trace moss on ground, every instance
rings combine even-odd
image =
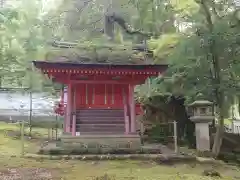
[[[36,180],[43,176],[45,180],[56,179],[72,180],[76,179],[85,180],[102,180],[102,178],[106,173],[113,180],[124,180],[128,179],[135,180],[189,180],[213,180],[217,178],[211,177],[203,176],[203,172],[207,169],[213,169],[217,171],[221,174],[223,180],[235,180],[240,179],[240,171],[237,167],[228,165],[203,165],[194,163],[182,164],[158,164],[152,161],[146,162],[130,160],[118,161],[88,161],[56,160],[37,160],[22,158],[19,157],[21,144],[19,139],[10,137],[5,133],[5,130],[17,131],[19,128],[14,125],[0,123],[0,177],[2,180],[4,176],[9,177],[17,173],[21,175],[22,179],[26,180],[27,179]],[[26,150],[33,151],[42,142],[41,138],[33,140],[25,139]],[[47,137],[47,129],[41,129],[34,128],[34,132],[42,135],[38,137]]]

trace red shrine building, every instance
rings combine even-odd
[[[100,63],[81,63],[73,61],[66,61],[56,60],[54,61],[35,61],[33,62],[36,68],[40,69],[42,73],[46,74],[57,82],[63,84],[67,87],[66,97],[67,101],[64,116],[64,133],[73,136],[71,137],[92,135],[99,136],[101,135],[138,136],[137,132],[136,113],[136,103],[134,97],[134,87],[137,85],[143,84],[148,77],[154,76],[158,76],[166,70],[167,66],[165,65],[137,64],[122,64]]]

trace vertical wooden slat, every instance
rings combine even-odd
[[[85,85],[86,97],[86,105],[89,105],[88,98],[88,84]]]
[[[122,87],[122,95],[123,99],[124,111],[124,120],[125,130],[125,134],[129,134],[129,120],[127,110],[127,101],[125,89],[126,88]]]
[[[114,104],[114,85],[112,83],[112,98],[111,101],[112,99],[112,104]]]
[[[105,104],[105,84],[96,84],[95,87],[95,91],[94,96],[95,94],[94,103],[94,107],[99,108],[106,107]]]
[[[72,123],[72,136],[76,136],[76,87],[74,87],[73,92],[73,107],[71,108],[73,108]]]
[[[119,84],[115,84],[114,87],[115,87],[114,94],[115,98],[114,96],[115,102],[115,107],[121,108],[119,107],[123,108],[123,104],[122,93],[122,87],[125,85]]]
[[[106,106],[107,102],[107,94],[108,96],[107,91],[107,85],[105,83],[104,88],[104,103]]]
[[[61,98],[60,102],[64,107],[64,112],[65,112],[65,108],[64,97],[65,93],[64,95],[64,87],[63,85],[61,92]],[[64,115],[63,129],[63,132],[66,132],[66,115]],[[67,113],[63,113],[65,114]]]
[[[113,107],[111,106],[112,102],[112,84],[106,84],[107,92],[107,103],[106,103],[108,108],[109,108]]]
[[[95,102],[95,85],[93,85],[93,89],[92,98],[92,103],[94,106]]]
[[[91,84],[88,84],[88,89],[87,87],[88,91],[88,103],[89,107],[92,107],[93,103],[93,86],[95,85]]]
[[[70,132],[71,131],[70,127],[72,110],[71,104],[73,103],[71,103],[72,97],[72,85],[71,82],[68,86],[67,93],[67,103],[66,118],[66,132]]]

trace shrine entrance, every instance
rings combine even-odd
[[[128,113],[124,111],[124,104],[127,104],[126,98],[128,87],[127,85],[111,84],[76,84],[73,88],[76,94],[75,101],[76,105],[76,135],[97,134],[123,134],[129,131],[129,127],[125,127],[125,119]],[[74,125],[71,123],[71,130]]]

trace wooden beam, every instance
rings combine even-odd
[[[71,128],[70,127],[72,111],[72,105],[71,107],[72,103],[72,84],[70,84],[72,83],[68,84],[67,93],[67,102],[66,117],[66,121],[65,119],[66,123],[66,132],[71,132]]]
[[[122,89],[123,91],[123,98],[124,112],[125,127],[125,134],[129,134],[129,130],[130,128],[129,123],[128,108],[128,102],[127,95],[124,88]]]
[[[135,107],[134,92],[134,86],[133,84],[129,84],[129,89],[128,87],[129,93],[128,99],[129,101],[130,118],[130,131],[131,133],[135,133],[136,131],[136,118]]]
[[[94,80],[70,80],[71,83],[76,84],[127,84],[125,85],[130,84],[135,84],[135,85],[139,84],[143,84],[145,82],[143,81],[125,81],[109,80],[104,80],[100,81]]]
[[[57,68],[55,69],[45,68],[47,69],[42,68],[42,72],[45,73],[60,73],[73,74],[90,75],[141,75],[156,76],[160,71],[162,74],[162,71],[152,69],[148,69],[148,68],[136,70],[128,69],[110,69],[112,70],[106,69],[99,69],[93,70],[88,68],[82,69],[81,70],[77,68],[75,69],[71,69],[67,68],[61,69]]]
[[[73,114],[72,119],[72,136],[76,136],[76,88],[74,85],[73,87],[72,90],[73,88],[72,101],[72,108],[73,110],[72,109]]]

